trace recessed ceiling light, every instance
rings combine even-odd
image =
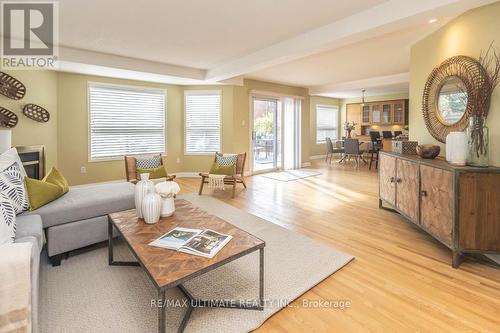
[[[438,21],[437,18],[432,18],[427,22],[430,24],[434,23]]]

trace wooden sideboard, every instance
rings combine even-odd
[[[387,209],[383,204],[390,205],[389,209],[394,210],[425,231],[452,250],[452,266],[456,269],[460,264],[463,253],[500,253],[500,168],[492,167],[487,168],[467,167],[459,167],[451,165],[441,158],[432,160],[420,158],[416,155],[401,155],[390,152],[380,152],[379,171],[379,207]]]

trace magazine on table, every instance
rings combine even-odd
[[[219,233],[209,229],[193,229],[177,227],[148,244],[150,245],[175,250],[191,254],[209,258],[213,257],[231,240],[232,236]]]

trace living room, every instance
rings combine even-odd
[[[143,5],[115,0],[61,1],[2,1],[0,92],[0,219],[0,332],[366,332],[498,331],[500,302],[500,91],[497,85],[500,75],[500,2],[491,0],[365,0],[343,3],[328,1],[273,3],[258,0],[249,3],[152,1]]]

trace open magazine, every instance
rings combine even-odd
[[[209,229],[193,229],[177,227],[148,244],[150,245],[175,250],[191,254],[209,258],[213,257],[231,240],[232,236],[219,233]]]

